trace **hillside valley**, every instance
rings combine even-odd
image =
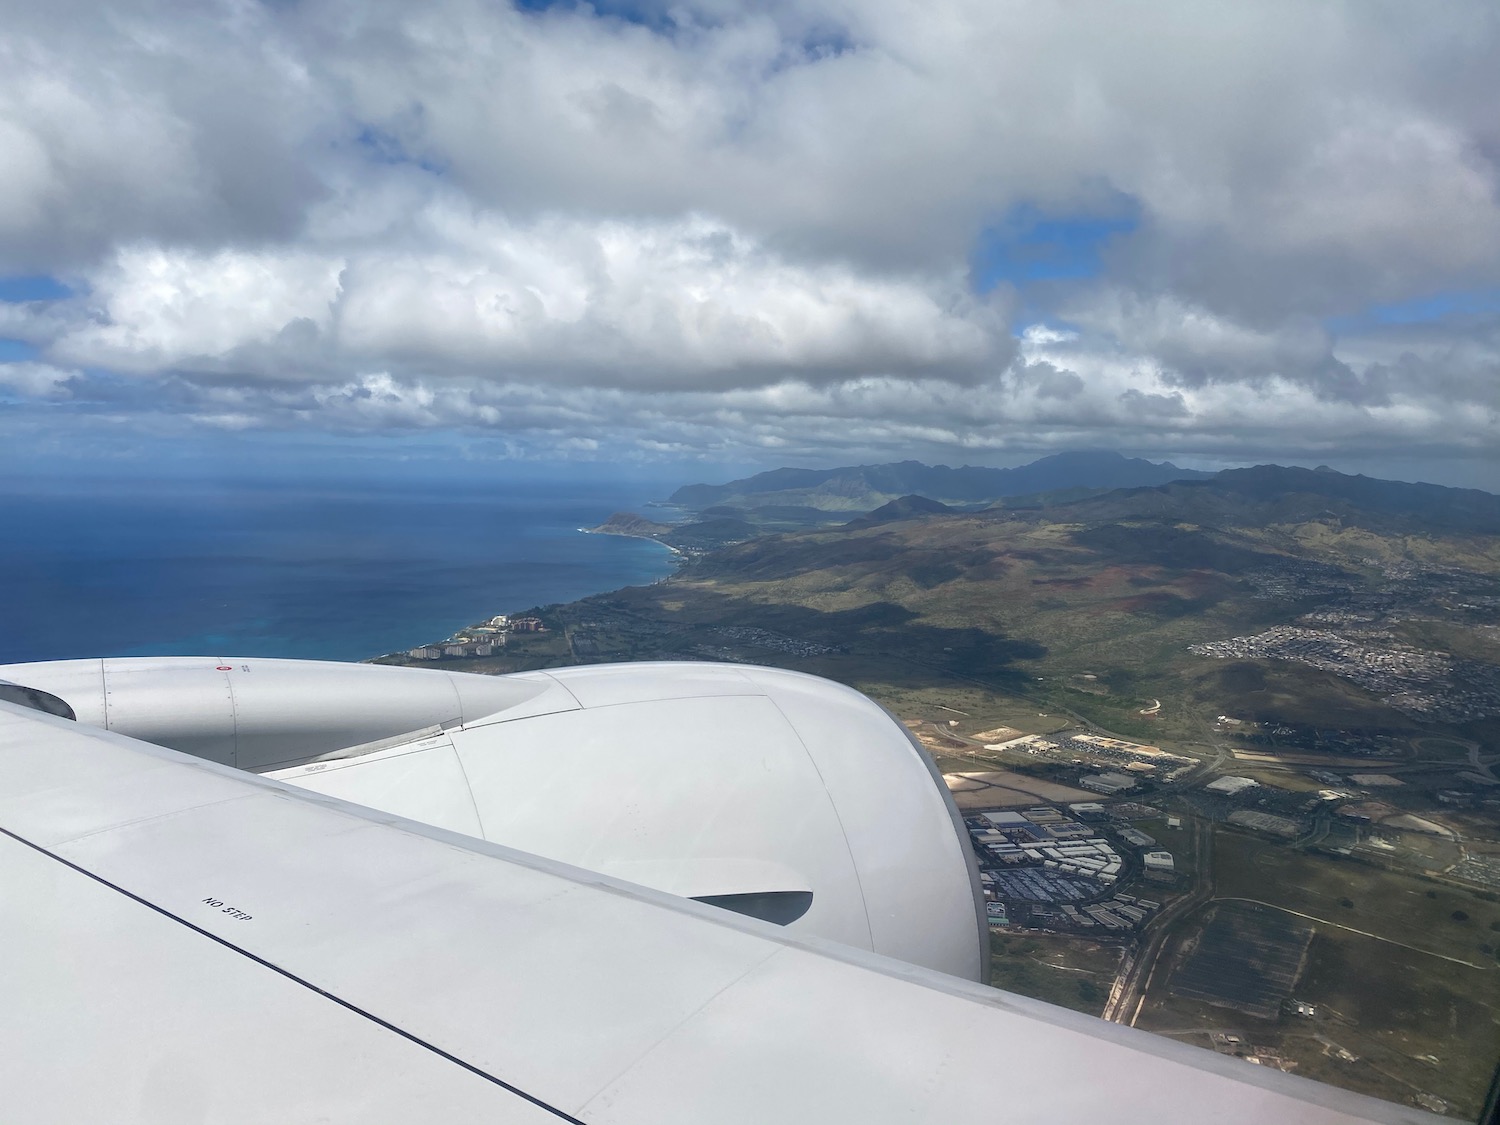
[[[939,501],[908,495],[836,526],[772,533],[725,515],[668,525],[621,513],[596,530],[653,536],[691,555],[677,575],[659,584],[531,610],[568,639],[566,652],[507,653],[505,663],[712,658],[782,663],[842,680],[887,700],[954,682],[1066,709],[1106,726],[1156,737],[1203,738],[1204,722],[1224,713],[1261,722],[1403,730],[1442,721],[1466,737],[1490,737],[1500,725],[1500,500],[1476,491],[1374,481],[1330,472],[1263,467],[1061,501],[956,511]],[[1149,720],[1137,713],[1151,699],[1162,703]]]

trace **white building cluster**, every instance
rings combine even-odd
[[[1105,772],[1099,774],[1082,778],[1079,783],[1081,787],[1111,796],[1134,789],[1137,783],[1133,777],[1117,772]]]
[[[1115,882],[1121,870],[1123,860],[1108,841],[1098,836],[1066,840],[1011,840],[998,829],[1013,827],[1022,819],[1016,814],[998,813],[985,816],[995,827],[975,833],[975,838],[1002,862],[1041,864],[1044,868],[1058,873],[1089,876],[1107,884]]]
[[[412,659],[425,661],[440,660],[446,657],[457,658],[490,657],[505,649],[509,633],[538,633],[547,631],[542,621],[534,617],[509,617],[505,615],[497,615],[484,624],[468,627],[446,640],[408,650],[407,655]]]
[[[1207,791],[1219,794],[1232,795],[1237,795],[1251,789],[1258,787],[1259,783],[1250,778],[1235,776],[1223,776],[1210,783],[1205,787]]]

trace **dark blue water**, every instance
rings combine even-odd
[[[673,555],[650,541],[579,533],[620,509],[637,509],[648,498],[624,485],[528,483],[509,487],[343,488],[312,493],[286,488],[120,488],[111,491],[40,496],[0,494],[0,662],[116,655],[243,655],[355,660],[445,637],[457,628],[489,616],[655,580],[673,570]]]

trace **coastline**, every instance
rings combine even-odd
[[[680,559],[685,559],[686,555],[682,550],[664,542],[655,536],[629,532],[606,530],[599,528],[585,528],[581,527],[576,529],[584,534],[597,535],[602,535],[645,540],[655,543],[663,547]]]
[[[372,663],[392,657],[405,657],[420,648],[433,648],[460,642],[459,637],[465,636],[482,622],[493,618],[493,613],[460,626],[440,640],[425,640],[408,648],[399,648],[361,658],[360,663]],[[613,535],[617,538],[639,538],[656,544],[671,553],[676,564],[671,572],[654,578],[644,585],[654,585],[667,579],[680,570],[687,558],[687,553],[650,535],[639,535],[624,531],[603,531],[597,528],[573,528],[587,535]],[[620,585],[579,594],[569,600],[576,601],[636,585],[643,585],[638,582],[626,582]]]
[[[112,656],[188,656],[214,652],[246,657],[358,661],[443,636],[485,614],[574,600],[597,592],[650,583],[674,571],[674,556],[647,547],[580,536],[576,528],[595,526],[612,512],[638,507],[642,499],[627,486],[609,482],[499,482],[479,486],[403,488],[377,482],[359,488],[276,491],[222,484],[200,489],[132,489],[51,496],[0,496],[0,523],[11,530],[12,550],[0,563],[11,597],[3,638],[5,660],[16,663]]]

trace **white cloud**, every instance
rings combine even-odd
[[[65,398],[68,394],[68,384],[80,373],[48,364],[29,361],[0,363],[0,394],[9,391],[29,398],[44,399]]]
[[[122,370],[154,372],[189,363],[219,360],[252,345],[272,345],[282,335],[306,324],[314,333],[328,329],[340,290],[341,260],[303,251],[267,252],[224,250],[209,254],[136,245],[122,249],[104,268],[88,276],[88,314],[54,340],[54,351],[82,363],[112,366]]]
[[[76,287],[69,301],[0,305],[0,335],[41,347],[41,370],[85,372],[53,380],[8,364],[10,393],[106,401],[129,416],[175,413],[218,427],[475,428],[519,435],[575,456],[612,448],[819,451],[992,450],[1026,442],[1234,449],[1388,442],[1473,447],[1495,419],[1496,330],[1476,317],[1410,339],[1379,331],[1342,339],[1327,326],[1376,302],[1405,302],[1445,290],[1500,288],[1500,72],[1493,67],[1500,31],[1485,0],[1422,6],[1209,0],[1187,6],[1046,0],[1020,5],[817,0],[751,5],[710,0],[656,9],[653,29],[577,5],[534,14],[479,0],[173,4],[135,0],[83,20],[64,8],[0,0],[0,274],[49,273]],[[1101,277],[978,298],[968,284],[969,257],[982,231],[1024,206],[1052,216],[1130,213],[1137,222],[1104,249]],[[1013,309],[1038,307],[1031,326],[1010,324]]]
[[[73,362],[146,373],[182,368],[240,378],[298,379],[329,364],[392,364],[433,377],[484,372],[497,381],[543,376],[565,382],[651,386],[758,383],[794,376],[816,381],[865,370],[941,374],[968,381],[988,366],[1003,365],[1012,350],[1003,317],[994,307],[965,295],[961,277],[943,280],[872,277],[836,263],[809,265],[791,262],[729,228],[697,216],[654,224],[553,219],[522,226],[433,203],[415,218],[420,245],[345,244],[342,255],[311,240],[303,248],[280,251],[125,249],[88,280],[88,297],[76,300],[76,321],[53,337],[53,352]]]

